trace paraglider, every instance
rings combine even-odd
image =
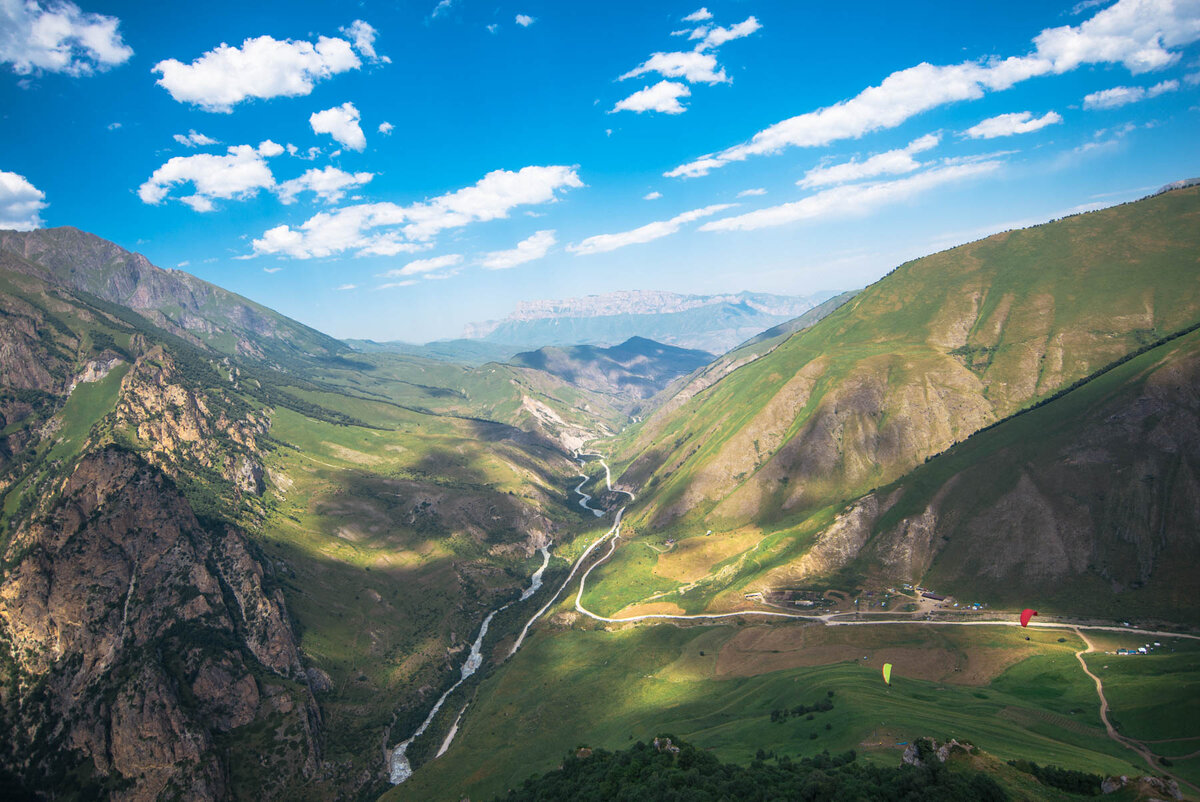
[[[882,675],[885,682],[889,686],[891,685],[890,678],[891,680],[892,664],[890,663],[884,663],[882,669]]]
[[[1020,619],[1020,623],[1023,628],[1027,627],[1031,618],[1038,615],[1038,611],[1027,608],[1021,612]]]

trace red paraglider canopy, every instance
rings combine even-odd
[[[1022,627],[1027,627],[1031,617],[1039,615],[1036,610],[1025,608],[1020,615],[1020,622]]]

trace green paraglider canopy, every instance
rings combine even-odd
[[[885,683],[890,686],[891,682],[892,664],[890,663],[885,663],[882,669],[882,673]]]

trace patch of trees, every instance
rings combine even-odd
[[[1071,793],[1092,796],[1100,795],[1103,778],[1097,775],[1075,770],[1066,769],[1055,766],[1042,766],[1027,760],[1009,760],[1008,765],[1033,776],[1042,784]]]
[[[716,802],[723,799],[744,802],[772,802],[785,799],[817,802],[845,800],[878,800],[882,802],[957,802],[964,800],[999,802],[1009,799],[1007,792],[990,776],[958,766],[952,769],[945,765],[884,767],[859,764],[854,750],[839,755],[821,754],[795,760],[783,755],[770,760],[755,759],[747,766],[724,763],[712,754],[669,736],[660,736],[678,746],[678,752],[639,742],[626,750],[611,752],[601,749],[567,754],[560,769],[526,780],[522,786],[496,798],[497,802],[548,802],[568,799],[583,802]]]
[[[815,713],[827,712],[833,709],[833,691],[829,691],[825,698],[812,705],[798,705],[791,708],[780,708],[772,710],[770,715],[772,723],[781,723],[791,717],[806,716],[808,720],[812,720]]]

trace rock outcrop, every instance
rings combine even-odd
[[[11,567],[0,586],[0,641],[4,747],[0,765],[32,788],[102,790],[111,799],[138,802],[174,793],[188,799],[213,800],[227,797],[240,776],[257,775],[256,788],[265,798],[286,798],[290,784],[313,776],[318,767],[318,709],[312,697],[282,595],[242,534],[232,527],[205,529],[169,478],[134,454],[112,447],[84,457],[62,483],[48,517],[19,529],[3,557]],[[269,749],[255,750],[252,731],[268,732]]]

